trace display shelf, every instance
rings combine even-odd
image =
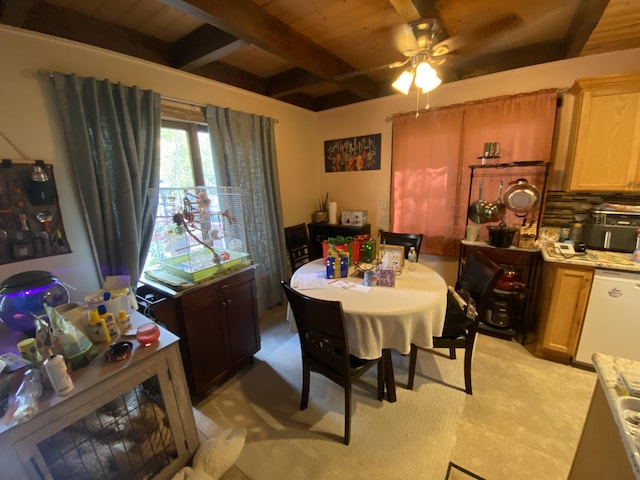
[[[502,195],[498,196],[501,181],[504,189],[521,178],[526,179],[528,183],[535,186],[540,192],[540,198],[536,207],[524,215],[508,210],[502,220],[507,226],[518,229],[513,244],[518,245],[520,228],[525,227],[527,232],[535,232],[535,239],[537,239],[543,208],[550,164],[547,162],[536,160],[532,161],[520,161],[496,164],[486,164],[470,165],[470,177],[468,199],[468,205],[480,197],[480,183],[483,184],[482,200],[492,202],[498,199],[502,200]],[[497,225],[500,221],[481,223],[480,241],[488,237],[487,225]],[[471,221],[467,217],[466,226]]]

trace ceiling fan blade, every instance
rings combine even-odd
[[[484,44],[493,37],[500,35],[518,26],[522,25],[523,21],[521,17],[515,14],[511,13],[494,20],[468,33],[457,34],[442,41],[433,46],[433,55],[438,56],[445,55],[451,52],[458,51],[462,53],[466,53],[483,48]]]
[[[417,40],[410,25],[408,24],[403,24],[398,26],[394,29],[393,36],[395,47],[398,51],[403,53],[416,51],[420,48]]]
[[[355,77],[358,76],[385,69],[392,69],[399,68],[409,63],[410,59],[408,57],[406,60],[393,62],[387,64],[381,65],[367,69],[344,73],[344,74],[337,75],[333,78],[337,81]]]

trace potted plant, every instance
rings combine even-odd
[[[319,209],[313,213],[312,217],[313,223],[328,223],[328,191],[324,197],[320,198],[318,203]]]

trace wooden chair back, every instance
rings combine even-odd
[[[393,245],[404,246],[405,259],[407,258],[411,246],[415,247],[417,258],[419,258],[420,247],[424,235],[420,233],[401,233],[385,231],[380,231],[380,243]]]
[[[300,339],[303,360],[311,364],[312,370],[317,371],[343,386],[349,384],[350,366],[347,334],[341,302],[315,299],[302,294],[283,282],[282,284],[294,316]]]
[[[310,261],[309,250],[309,241],[307,228],[305,222],[291,227],[285,227],[285,241],[289,256],[292,273],[296,271],[299,267],[309,262]]]

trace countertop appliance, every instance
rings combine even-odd
[[[640,274],[628,272],[596,269],[577,351],[574,362],[591,365],[591,355],[596,352],[633,360],[640,361],[640,350],[638,342],[640,338],[640,317],[637,312],[640,304]]]
[[[623,212],[603,210],[594,210],[589,213],[586,225],[584,231],[583,241],[588,248],[604,250],[610,250],[630,253],[634,250],[636,242],[636,232],[640,225],[640,213],[632,212]]]

